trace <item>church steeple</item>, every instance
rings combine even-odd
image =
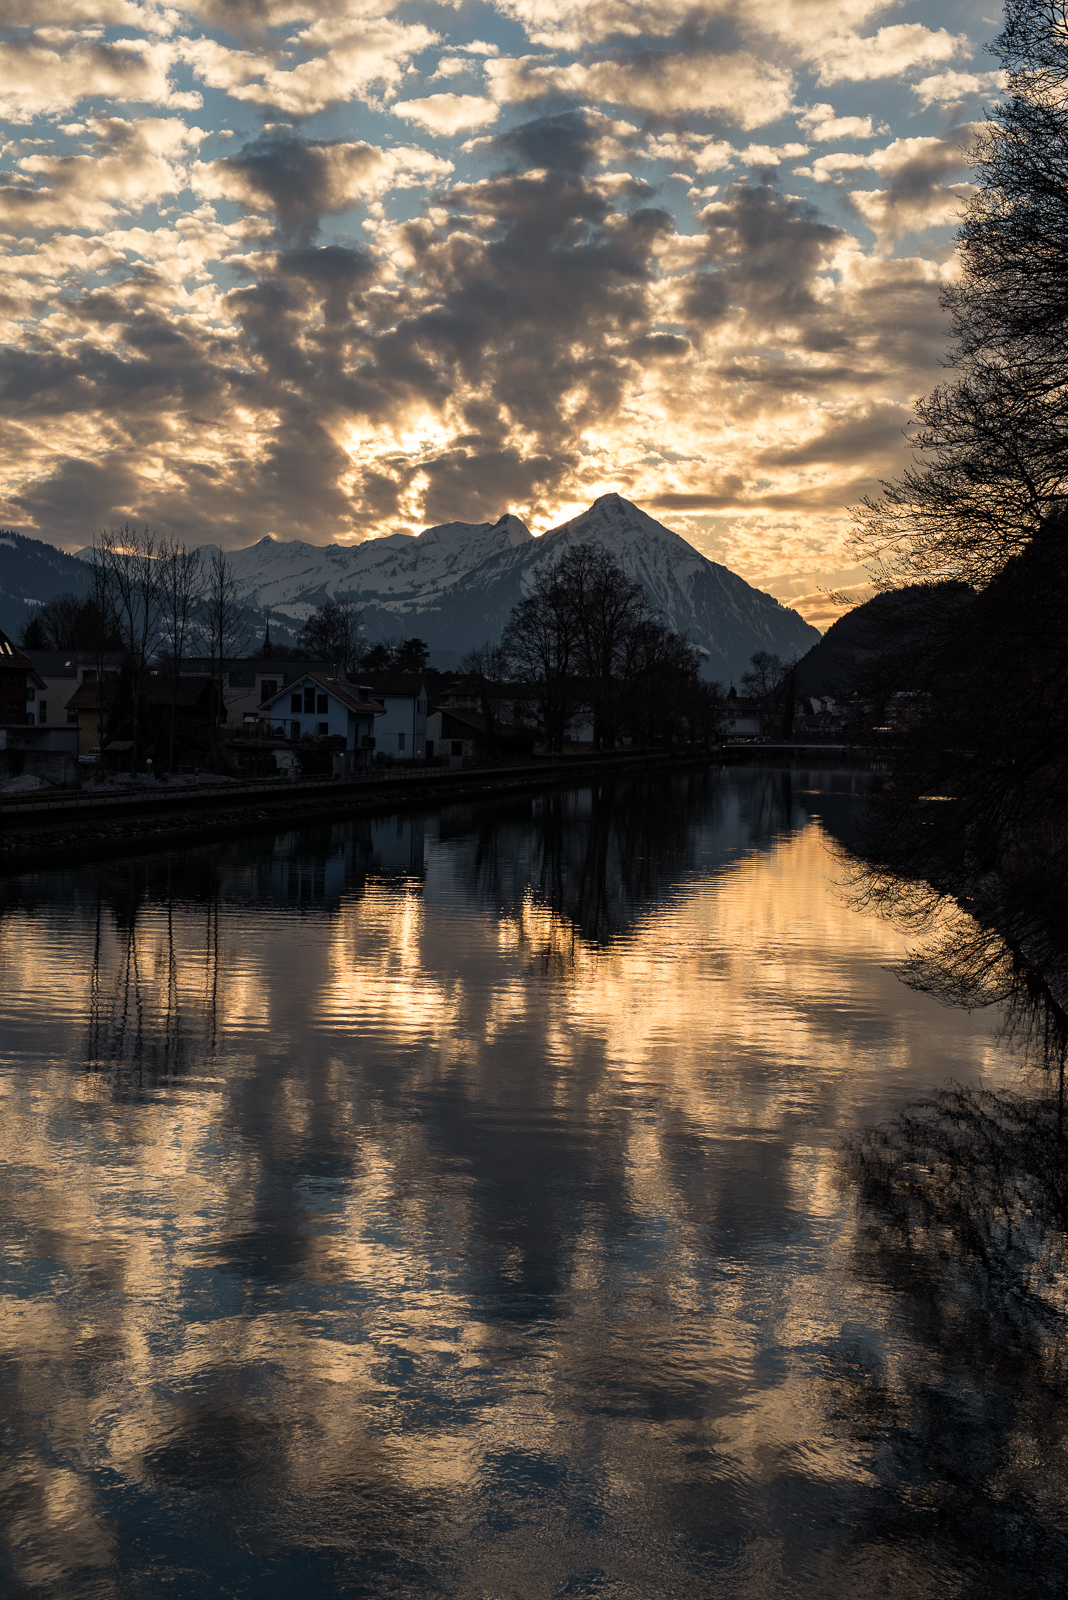
[[[260,653],[262,657],[268,657],[271,653],[271,645],[269,616],[267,616],[265,626],[265,631]]]

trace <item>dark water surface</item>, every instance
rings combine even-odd
[[[950,1078],[998,1090],[1018,1072],[988,1013],[956,1012],[906,988],[888,968],[904,953],[904,936],[845,903],[827,838],[847,830],[860,777],[746,772],[675,777],[290,833],[0,882],[0,1425],[0,1590],[7,1596],[454,1596],[479,1600],[565,1596],[926,1596],[1012,1594],[1024,1563],[1035,1591],[1062,1593],[1060,1435],[1051,1394],[976,1334],[983,1313],[966,1299],[936,1318],[842,1173],[841,1142]]]

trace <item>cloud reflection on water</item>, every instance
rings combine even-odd
[[[906,943],[890,924],[859,917],[834,887],[818,811],[839,825],[852,780],[706,775],[306,832],[26,879],[0,889],[0,1079],[8,1138],[0,1178],[6,1263],[0,1303],[4,1406],[15,1445],[4,1473],[11,1584],[63,1595],[123,1595],[172,1579],[188,1592],[427,1594],[669,1594],[687,1585],[731,1595],[848,1594],[867,1582],[901,1595],[937,1593],[938,1560],[900,1528],[889,1546],[862,1533],[879,1488],[878,1450],[841,1420],[841,1374],[858,1349],[884,1369],[905,1370],[915,1341],[894,1294],[854,1266],[864,1224],[839,1182],[838,1142],[946,1076],[997,1083],[1004,1068],[984,1021],[940,1009],[886,972]]]

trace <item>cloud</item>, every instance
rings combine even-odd
[[[89,120],[90,147],[80,155],[66,156],[37,153],[18,159],[14,176],[0,182],[0,225],[26,230],[102,227],[124,209],[138,209],[183,189],[188,179],[183,157],[205,137],[201,128],[190,128],[177,119],[146,119],[134,124],[121,119],[96,117]]]
[[[944,136],[929,136],[900,139],[866,156],[844,151],[819,157],[812,165],[811,174],[819,182],[838,182],[844,175],[869,169],[890,180],[885,190],[850,190],[849,203],[885,243],[905,234],[958,221],[963,204],[975,187],[966,181],[947,185],[946,178],[967,168],[969,150],[980,125],[966,123]]]
[[[209,86],[226,91],[233,98],[297,117],[307,117],[333,104],[367,96],[374,90],[388,96],[398,92],[412,56],[438,42],[439,35],[421,24],[403,24],[387,17],[346,19],[344,35],[331,43],[338,29],[322,19],[296,37],[299,44],[312,52],[327,47],[294,67],[281,66],[264,53],[231,49],[207,38],[189,42],[182,53],[199,77]]]
[[[303,140],[295,135],[271,134],[251,143],[235,155],[193,165],[191,180],[194,190],[210,199],[229,199],[249,211],[274,214],[284,237],[311,238],[324,215],[340,213],[394,189],[412,187],[451,173],[452,164],[415,146],[380,148],[365,142]]]
[[[76,39],[65,49],[49,48],[33,38],[0,41],[0,115],[11,122],[25,122],[41,115],[58,115],[86,98],[100,97],[119,102],[137,102],[173,108],[197,108],[203,103],[199,93],[176,91],[169,78],[177,56],[172,44],[133,40],[107,41]]]
[[[445,80],[472,71],[472,64],[465,56],[447,55],[441,57],[435,70],[427,81],[433,82],[441,78]]]
[[[934,104],[947,108],[973,97],[992,98],[1007,86],[1007,74],[1000,71],[970,73],[951,70],[926,78],[912,86],[912,91],[918,98],[922,107],[926,108]]]
[[[648,51],[625,58],[564,66],[544,62],[543,57],[499,58],[485,64],[490,93],[501,102],[530,102],[554,95],[604,101],[630,109],[670,116],[689,111],[715,114],[746,129],[764,125],[786,114],[792,99],[793,79],[788,71],[743,52],[723,56],[706,50],[678,51]]]
[[[139,27],[151,26],[155,20],[151,10],[132,0],[0,0],[0,26],[7,28],[33,28],[39,31],[52,23],[68,30],[94,24]]]
[[[704,254],[706,269],[688,279],[685,302],[696,323],[721,320],[730,305],[743,307],[766,328],[819,314],[821,308],[813,281],[843,238],[843,231],[822,221],[811,204],[781,195],[772,185],[739,183],[703,209],[700,215],[706,238]]]
[[[830,590],[824,590],[787,598],[783,603],[798,611],[804,620],[824,631],[849,610],[871,598],[875,591],[871,583],[860,583]]]
[[[450,135],[463,130],[485,127],[498,119],[500,108],[495,102],[484,97],[446,93],[436,93],[428,97],[396,102],[390,107],[394,114],[407,120],[418,122],[430,132],[441,135]]]
[[[799,159],[808,153],[808,146],[796,143],[789,143],[779,146],[751,144],[741,151],[737,152],[737,158],[742,165],[779,166],[784,160]]]
[[[914,67],[948,59],[971,48],[965,35],[950,35],[944,28],[933,32],[918,22],[881,27],[874,35],[865,37],[855,34],[832,35],[823,42],[813,54],[820,85],[828,85],[842,81],[861,81],[898,76]]]
[[[799,124],[813,141],[826,142],[841,139],[860,139],[873,137],[872,116],[837,116],[831,105],[822,103],[804,109],[798,117]]]
[[[500,0],[492,39],[465,41],[461,11],[397,11],[388,0],[189,0],[180,6],[111,0],[0,0],[7,8],[5,103],[22,120],[5,148],[0,198],[0,426],[6,460],[0,518],[83,544],[91,523],[136,516],[194,538],[241,544],[266,532],[328,541],[514,508],[539,526],[612,486],[664,508],[694,538],[715,525],[716,554],[752,575],[804,570],[806,595],[838,557],[844,507],[900,462],[899,417],[940,377],[942,253],[898,259],[888,248],[904,232],[945,218],[967,191],[963,133],[901,119],[990,87],[990,75],[950,70],[964,44],[915,7],[892,18],[882,0],[707,0]],[[876,80],[880,107],[900,139],[866,115],[840,116],[814,82]],[[212,91],[196,119],[232,145],[211,144],[172,109],[193,85]],[[451,161],[419,146],[457,133]],[[328,109],[310,138],[285,125]],[[820,203],[845,205],[847,227],[832,226]]]

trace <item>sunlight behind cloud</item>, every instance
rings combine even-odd
[[[9,127],[0,157],[3,523],[78,548],[94,527],[133,517],[202,542],[245,543],[264,534],[346,542],[457,518],[494,519],[509,508],[538,528],[616,488],[754,580],[841,568],[848,506],[899,467],[911,401],[938,381],[945,334],[937,291],[952,267],[951,234],[969,189],[968,144],[997,82],[975,37],[935,23],[913,0],[780,0],[765,9],[716,0],[697,12],[680,0],[498,0],[471,38],[461,12],[418,18],[381,0],[195,0],[173,7],[120,0],[35,0],[4,12],[0,93]]]

